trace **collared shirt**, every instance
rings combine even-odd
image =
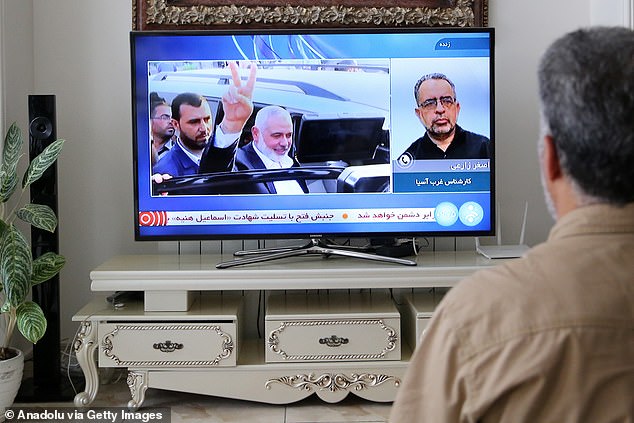
[[[519,423],[554,422],[558,423],[587,422],[634,422],[634,202],[624,207],[597,205],[583,207],[566,214],[555,224],[546,242],[533,248],[526,256],[474,274],[449,291],[437,309],[410,362],[406,376],[399,388],[390,419],[391,423],[424,422],[499,422]]]
[[[174,140],[170,139],[166,142],[165,142],[157,152],[158,159],[160,160],[161,157],[171,149],[174,145]]]
[[[181,142],[180,138],[177,138],[177,143],[181,149],[192,161],[194,163],[198,166],[199,166],[201,158],[202,151],[201,149],[199,153],[198,154],[191,151],[186,147]]]
[[[291,157],[285,154],[279,162],[272,160],[259,150],[256,142],[253,142],[254,151],[262,161],[267,169],[272,169],[291,168],[294,163]],[[289,195],[298,194],[304,194],[304,192],[296,180],[286,180],[284,181],[273,181],[277,194],[285,194]]]
[[[173,147],[152,167],[152,173],[168,174],[174,176],[179,176],[192,175],[198,173],[203,151],[198,153],[188,150],[182,143],[178,137]],[[225,147],[236,144],[241,133],[236,133],[224,134],[219,125],[216,128],[216,132],[211,139],[214,146],[218,146],[221,149],[225,148],[231,152],[231,159],[235,154],[235,149],[232,150]],[[228,166],[223,161],[221,169],[213,171],[227,171],[231,170],[232,160]]]

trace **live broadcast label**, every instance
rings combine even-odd
[[[320,223],[326,222],[331,223],[398,222],[435,222],[435,208],[390,208],[388,209],[343,209],[301,211],[295,210],[284,211],[280,210],[218,211],[197,211],[193,212],[171,211],[144,211],[139,213],[139,225],[144,226],[210,225],[221,224],[287,224]]]

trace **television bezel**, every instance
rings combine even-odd
[[[496,177],[495,94],[495,29],[491,27],[409,27],[394,27],[346,28],[342,27],[322,28],[256,28],[252,29],[236,28],[169,30],[154,30],[150,31],[134,30],[130,32],[131,83],[133,145],[134,212],[134,225],[135,241],[214,241],[231,240],[300,239],[323,240],[365,238],[372,239],[446,238],[457,237],[463,238],[468,237],[494,236],[496,232],[496,200],[497,196]],[[318,233],[303,232],[291,233],[265,233],[261,230],[257,233],[217,234],[140,235],[139,204],[137,107],[135,100],[135,77],[136,73],[135,46],[135,38],[140,37],[169,36],[240,35],[252,35],[275,34],[282,35],[305,34],[363,34],[400,33],[398,32],[419,33],[487,33],[489,40],[489,111],[491,151],[489,172],[490,178],[490,189],[489,230],[429,231],[382,231],[362,233],[358,232],[330,232],[326,231]]]

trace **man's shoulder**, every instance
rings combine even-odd
[[[255,153],[255,150],[253,146],[253,142],[250,142],[238,148],[238,153],[242,154],[243,155],[248,154]]]
[[[403,153],[403,154],[408,153],[415,157],[416,157],[416,152],[423,147],[422,146],[422,145],[425,139],[425,135],[413,141],[409,146]]]
[[[153,167],[153,173],[159,173],[163,174],[166,173],[171,174],[171,172],[175,167],[176,154],[179,149],[178,147],[174,147],[169,150],[162,155],[157,163]]]
[[[458,125],[456,129],[458,133],[461,133],[464,138],[468,141],[476,141],[480,143],[489,143],[490,139],[489,138],[485,136],[465,129],[459,126]]]
[[[534,247],[522,258],[505,261],[495,266],[478,271],[463,280],[450,290],[443,302],[443,308],[446,315],[451,316],[453,326],[463,328],[465,334],[473,335],[473,339],[495,337],[499,339],[527,330],[534,331],[546,330],[555,324],[570,325],[580,321],[595,322],[613,319],[618,320],[620,315],[626,314],[632,299],[632,290],[623,291],[623,276],[632,266],[631,262],[604,254],[598,257],[590,252],[590,248],[583,245],[577,246],[572,238],[555,241],[550,240]]]
[[[170,174],[173,176],[179,176],[188,172],[190,173],[195,173],[196,169],[196,165],[195,164],[180,147],[177,143],[173,148],[168,151],[155,165],[153,168],[153,173]],[[193,172],[189,171],[193,169]]]
[[[519,263],[519,258],[517,262],[511,262],[498,265],[477,271],[459,282],[455,287],[451,289],[445,299],[445,306],[464,311],[469,315],[474,316],[487,313],[487,308],[494,306],[495,302],[505,303],[507,297],[516,298],[525,287],[522,279],[515,276],[518,271],[518,267],[524,267],[523,263]]]
[[[236,166],[240,169],[260,169],[265,168],[264,163],[262,162],[254,148],[253,144],[252,142],[238,148],[236,155]]]

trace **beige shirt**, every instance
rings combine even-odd
[[[526,257],[477,273],[463,281],[449,292],[437,310],[412,359],[392,409],[391,423],[493,422],[526,423],[609,422],[634,422],[634,202],[622,208],[599,205],[580,208],[564,216],[553,228],[547,241],[529,251]]]

